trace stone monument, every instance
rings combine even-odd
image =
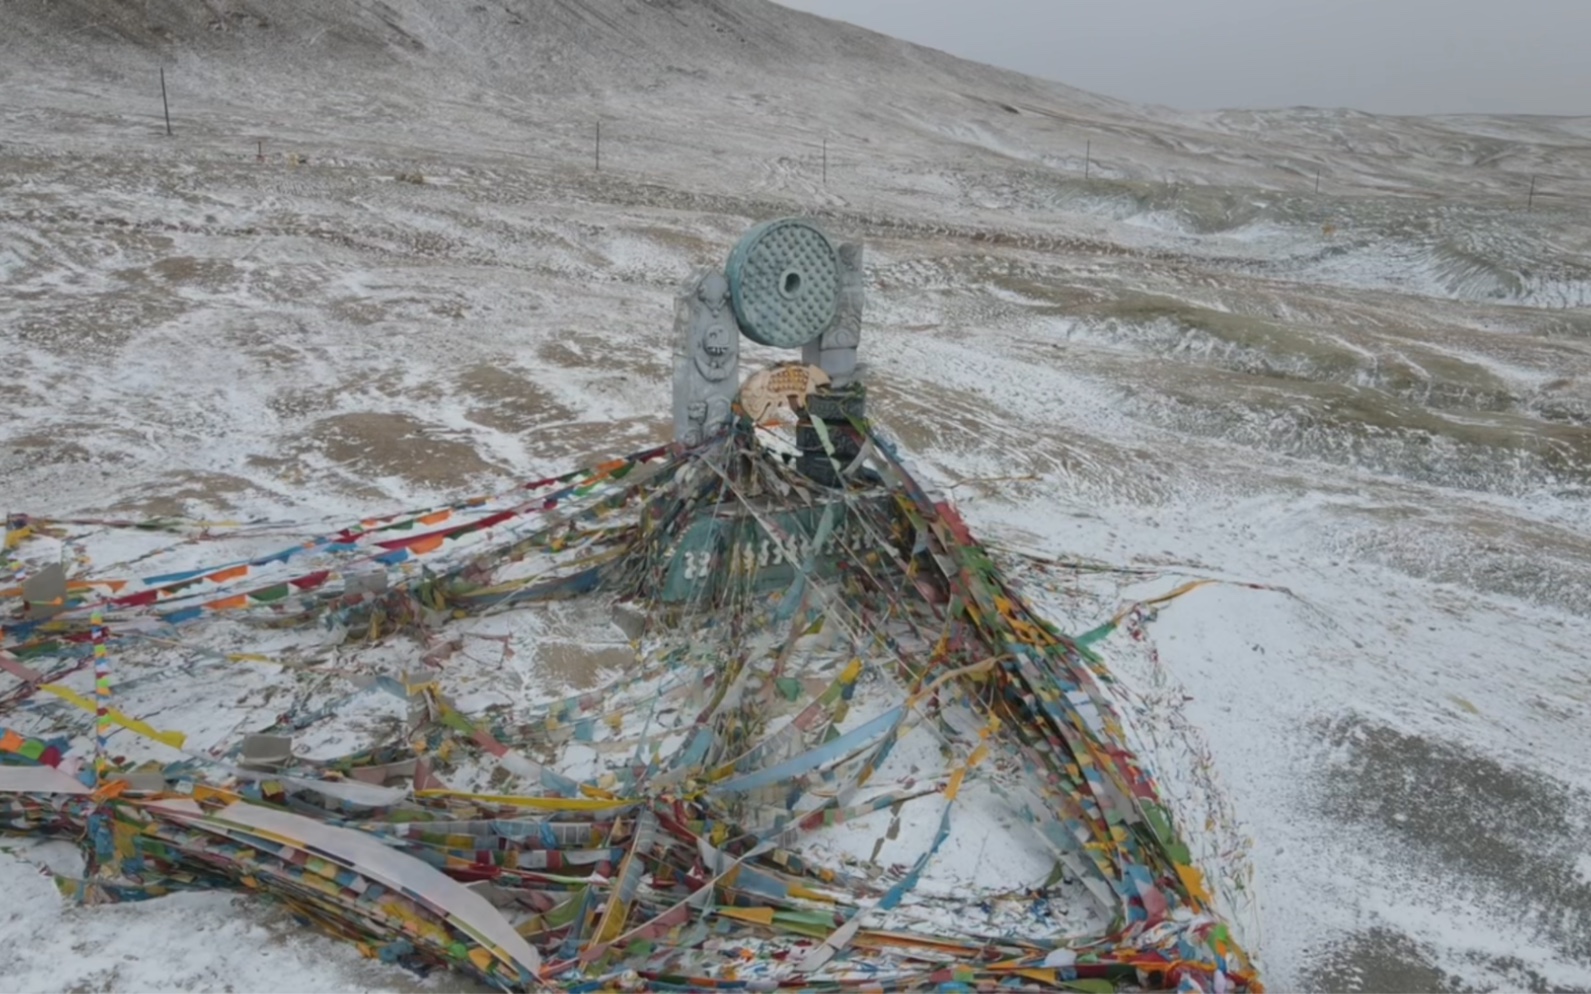
[[[825,485],[838,486],[845,469],[856,462],[862,444],[850,421],[864,416],[865,394],[856,376],[865,298],[863,247],[858,243],[835,245],[818,225],[801,219],[779,219],[754,226],[733,249],[723,271],[699,271],[683,286],[676,303],[673,412],[676,441],[697,446],[729,428],[739,390],[739,335],[764,346],[801,351],[802,362],[829,383],[812,394],[797,429],[801,471]],[[813,416],[823,419],[822,431],[810,421]]]

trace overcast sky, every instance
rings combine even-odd
[[[1190,109],[1293,106],[1348,107],[1383,113],[1505,112],[1591,115],[1591,0],[777,0],[788,6],[843,20],[979,61],[996,64],[1124,99]]]

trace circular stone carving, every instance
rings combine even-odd
[[[823,231],[810,223],[792,218],[758,224],[742,238],[731,254],[726,268],[732,305],[744,335],[761,345],[797,349],[821,335],[834,321],[839,293],[839,270],[836,252]]]

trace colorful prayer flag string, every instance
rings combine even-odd
[[[179,887],[228,885],[275,894],[384,961],[455,967],[503,990],[694,989],[845,990],[1044,989],[1261,990],[1251,964],[1214,908],[1197,861],[1148,770],[1133,754],[1098,657],[1042,619],[945,498],[924,486],[886,440],[853,423],[870,441],[870,483],[823,489],[760,451],[747,429],[692,449],[660,449],[561,477],[533,499],[375,519],[270,555],[126,581],[68,581],[93,592],[42,623],[0,626],[0,668],[18,687],[0,711],[38,691],[96,715],[92,789],[50,769],[51,744],[0,728],[0,826],[11,832],[81,832],[91,871],[74,889],[87,902],[135,900]],[[256,764],[203,753],[113,785],[109,738],[116,726],[181,750],[185,739],[111,707],[108,617],[122,636],[167,645],[166,630],[206,615],[249,609],[279,628],[319,619],[360,639],[409,627],[422,634],[470,613],[595,592],[628,601],[636,666],[610,685],[507,712],[463,713],[428,669],[373,683],[409,703],[405,745],[379,745],[323,766]],[[983,831],[985,807],[1033,825],[1044,890],[996,901],[940,864]],[[918,848],[877,879],[825,864],[887,811],[872,856],[914,839],[898,835],[907,803]],[[496,794],[452,789],[455,755],[472,764],[490,755]],[[345,698],[297,702],[266,733],[302,728],[335,712]],[[570,741],[594,756],[631,757],[592,768],[564,765],[557,748]],[[138,652],[121,656],[123,706],[139,698]],[[94,701],[59,682],[93,656]],[[901,929],[918,912],[913,904],[939,911],[933,932]],[[1036,918],[1077,916],[1065,939]],[[211,658],[269,661],[257,654],[200,650]],[[31,668],[53,655],[72,669]]]
[[[96,609],[91,618],[91,634],[93,647],[97,709],[96,716],[95,786],[101,786],[106,782],[108,770],[108,741],[113,725],[110,714],[111,689],[110,678],[110,666],[102,611]]]

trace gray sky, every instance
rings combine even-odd
[[[784,5],[843,20],[980,61],[996,64],[1123,99],[1190,109],[1293,106],[1348,107],[1383,113],[1501,112],[1591,115],[1591,0],[777,0]]]

